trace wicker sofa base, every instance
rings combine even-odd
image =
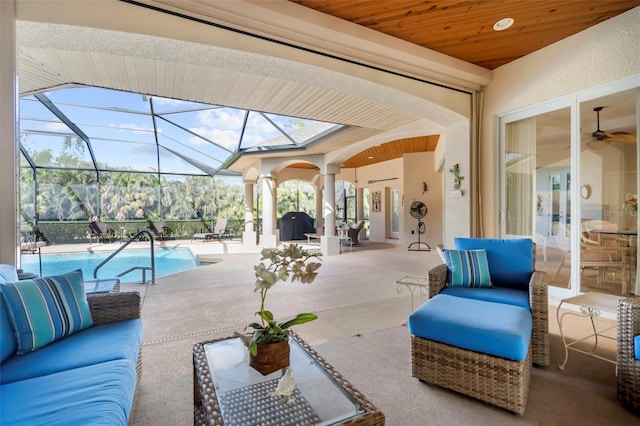
[[[521,415],[524,413],[528,396],[532,366],[531,355],[531,346],[526,360],[521,362],[509,360],[458,348],[412,335],[411,342],[412,376],[422,381],[444,387]]]

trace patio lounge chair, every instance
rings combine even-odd
[[[169,233],[169,229],[167,226],[165,221],[154,221],[150,223],[149,228],[156,238],[157,239],[163,241]]]
[[[201,239],[203,242],[212,240],[215,236],[220,242],[222,238],[227,233],[226,228],[228,219],[221,219],[217,219],[214,227],[213,232],[199,233],[194,234],[191,241]]]
[[[110,242],[112,241],[112,235],[110,231],[110,226],[106,223],[99,221],[93,221],[89,224],[90,236],[90,244],[92,244],[92,240],[94,237],[98,239],[98,241],[106,239]]]

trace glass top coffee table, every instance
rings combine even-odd
[[[290,333],[290,365],[295,381],[295,388],[290,397],[270,395],[276,388],[283,371],[278,371],[265,376],[250,367],[248,350],[240,338],[233,337],[207,342],[197,343],[194,347],[194,424],[234,426],[269,425],[279,426],[294,425],[384,425],[384,415],[296,334]]]

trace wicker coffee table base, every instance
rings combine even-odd
[[[521,415],[524,413],[528,396],[532,364],[530,347],[527,359],[521,362],[509,360],[466,350],[411,335],[412,376],[422,381],[440,386],[472,397]]]

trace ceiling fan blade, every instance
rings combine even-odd
[[[613,132],[607,135],[607,142],[612,143],[636,143],[636,136],[626,132]]]
[[[590,141],[586,142],[586,146],[591,149],[596,150],[600,150],[606,148],[608,145],[608,141],[604,140],[597,140],[595,139]]]

